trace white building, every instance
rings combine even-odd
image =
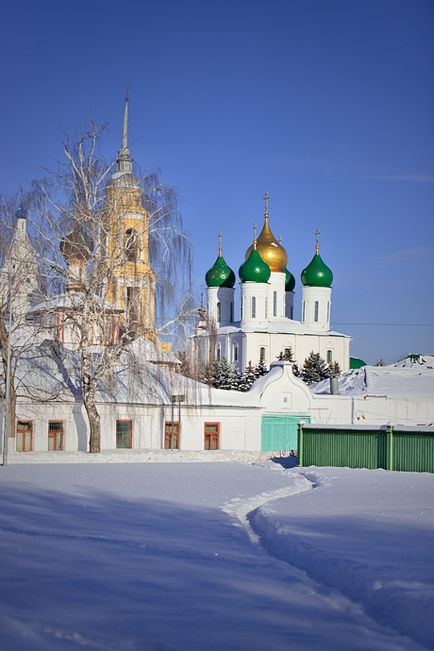
[[[247,250],[245,262],[239,268],[240,284],[240,321],[234,321],[235,275],[224,259],[220,237],[218,255],[213,267],[206,273],[207,295],[207,317],[200,321],[196,332],[191,341],[191,354],[199,368],[212,359],[224,359],[243,372],[250,361],[255,364],[261,360],[270,365],[279,355],[291,352],[294,359],[301,365],[311,352],[319,353],[328,363],[337,362],[343,372],[350,367],[350,336],[330,330],[333,273],[321,259],[318,238],[315,247],[315,255],[301,274],[302,286],[301,320],[294,319],[294,297],[295,277],[287,270],[287,254],[283,246],[276,240],[269,226],[268,194],[265,195],[266,203],[263,228],[259,236]]]

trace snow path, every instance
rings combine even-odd
[[[0,469],[0,551],[3,563],[0,579],[0,621],[2,651],[76,651],[80,649],[116,651],[307,651],[420,651],[423,647],[373,621],[362,609],[338,592],[310,579],[306,573],[272,557],[246,536],[246,514],[253,508],[258,512],[317,492],[293,493],[308,488],[309,480],[296,473],[237,463],[185,463],[16,465]]]
[[[389,473],[385,471],[351,470],[343,468],[335,468],[302,470],[297,468],[289,472],[310,481],[314,487],[315,496],[298,495],[296,500],[284,500],[269,502],[250,512],[247,517],[256,538],[268,553],[304,571],[314,580],[340,591],[355,603],[363,604],[365,611],[381,625],[387,625],[430,649],[434,649],[434,477],[427,473]]]

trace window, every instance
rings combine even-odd
[[[327,321],[329,321],[330,317],[330,302],[328,302],[327,305]]]
[[[126,231],[125,236],[125,247],[126,259],[131,262],[136,262],[137,258],[137,232],[131,228]]]
[[[260,360],[261,362],[265,362],[266,352],[266,351],[265,347],[260,347],[260,356],[259,354]]]
[[[251,316],[252,318],[256,318],[256,297],[253,296],[251,300]]]
[[[116,448],[132,448],[132,420],[116,420]]]
[[[290,319],[293,319],[294,312],[294,308],[292,305],[290,308]]]
[[[233,361],[236,362],[238,361],[238,346],[236,343],[233,347]]]
[[[139,289],[136,287],[126,287],[127,293],[126,299],[127,305],[126,304],[128,320],[129,323],[138,322],[139,312]]]
[[[204,450],[215,450],[220,449],[220,423],[216,422],[217,423],[204,423]]]
[[[220,323],[221,321],[221,304],[219,301],[217,304],[217,322]]]
[[[266,296],[265,301],[265,319],[268,319],[268,300]]]
[[[327,350],[326,359],[328,364],[330,364],[332,362],[333,356],[332,350]]]
[[[221,360],[221,348],[220,344],[217,345],[216,354],[216,360],[219,361]]]
[[[319,318],[319,303],[320,302],[316,301],[314,303],[314,322],[318,322]]]
[[[234,318],[234,305],[232,301],[230,304],[230,322],[233,322]]]
[[[273,317],[276,317],[277,315],[277,291],[273,291]]]
[[[49,421],[48,428],[48,451],[60,451],[64,450],[64,426],[63,421]]]
[[[180,449],[179,422],[173,421],[165,421],[164,442],[164,449]]]
[[[25,452],[33,450],[33,423],[30,421],[17,421],[17,427],[16,450],[21,452]]]
[[[305,301],[303,301],[302,314],[302,321],[305,322]]]

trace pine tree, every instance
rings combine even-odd
[[[263,360],[259,360],[261,361],[254,367],[253,371],[256,379],[265,375],[270,371]]]
[[[323,379],[330,377],[330,372],[324,359],[319,354],[312,351],[306,359],[301,372],[301,379],[307,384],[312,384],[318,382]]]
[[[249,390],[256,379],[253,366],[250,360],[244,372],[241,376],[239,385],[237,390],[245,392]]]
[[[329,364],[329,377],[338,377],[341,373],[341,369],[338,362],[336,361]]]

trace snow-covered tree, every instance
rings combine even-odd
[[[321,357],[319,353],[314,353],[313,350],[305,361],[301,371],[301,378],[305,383],[310,384],[316,383],[323,379],[330,377],[330,372],[325,360]]]
[[[245,370],[241,376],[239,385],[238,390],[245,392],[249,390],[257,378],[254,367],[253,368],[252,364],[250,360]]]
[[[338,377],[341,373],[341,369],[338,362],[336,361],[329,364],[329,377]]]

